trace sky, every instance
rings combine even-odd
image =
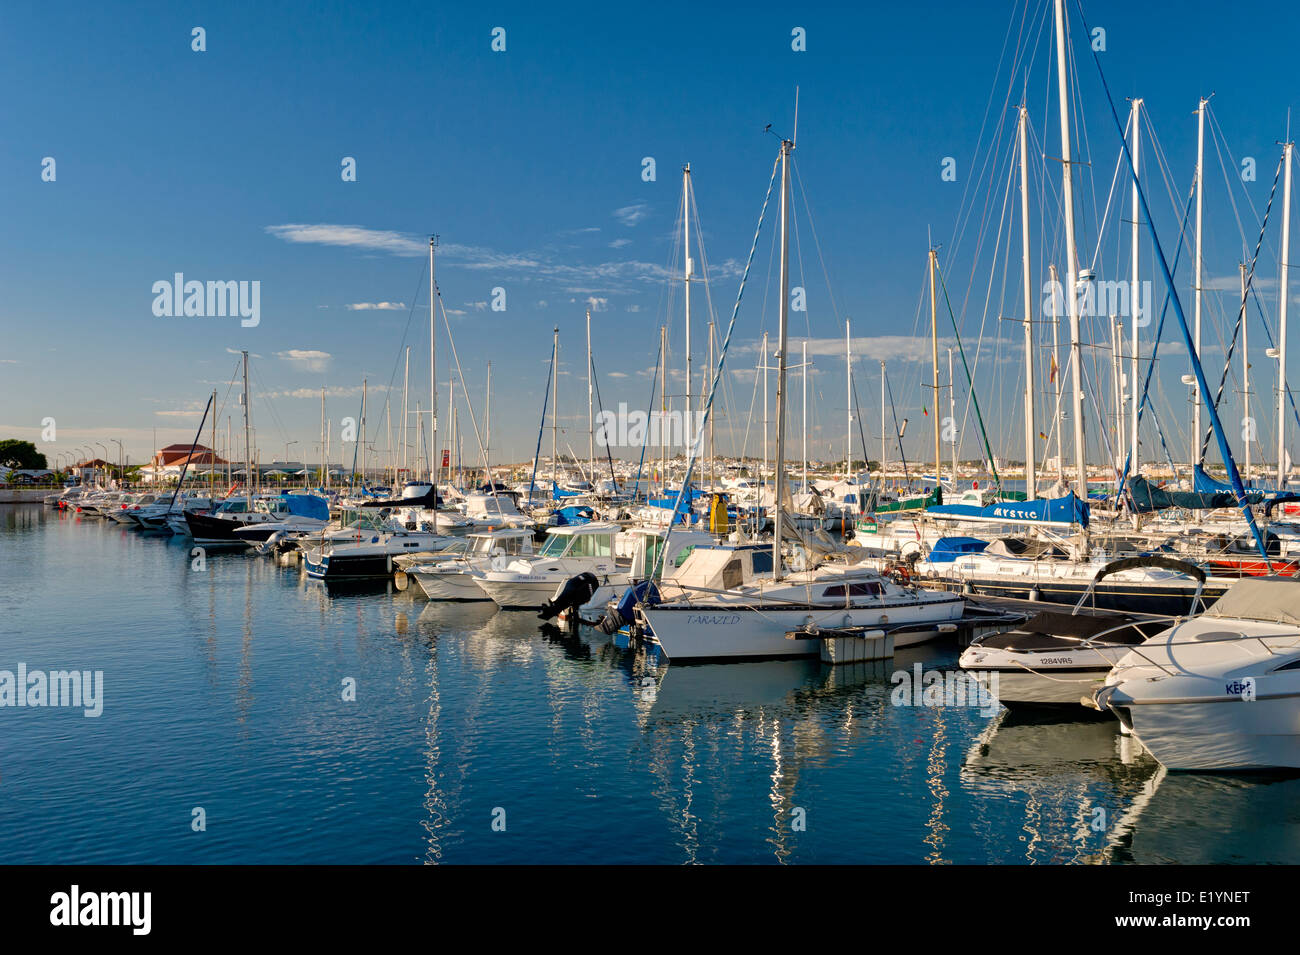
[[[790,4],[628,6],[503,4],[10,3],[0,8],[1,127],[0,436],[33,439],[50,457],[87,444],[141,463],[157,446],[191,440],[209,393],[218,390],[220,431],[242,414],[231,389],[242,349],[252,354],[252,410],[260,459],[319,460],[320,392],[325,387],[334,461],[351,457],[338,432],[342,417],[360,415],[362,380],[367,381],[369,442],[382,454],[388,446],[384,402],[400,418],[403,346],[411,346],[410,405],[429,403],[427,236],[438,234],[437,278],[462,372],[456,372],[439,322],[439,403],[462,374],[481,430],[488,361],[492,363],[491,456],[495,462],[531,459],[539,427],[554,327],[560,328],[560,442],[586,455],[585,309],[592,308],[592,341],[602,406],[647,407],[662,325],[667,325],[670,396],[685,390],[680,218],[683,164],[689,162],[710,285],[692,287],[695,374],[705,367],[709,301],[720,330],[729,320],[782,135],[793,135],[798,90],[790,285],[802,288],[807,309],[790,315],[791,362],[810,338],[810,454],[842,456],[845,436],[844,320],[851,321],[859,426],[873,457],[880,444],[880,360],[886,360],[894,415],[908,418],[907,454],[929,453],[929,304],[924,295],[927,249],[935,244],[993,450],[1021,458],[1023,361],[1020,351],[1021,275],[1012,127],[1022,92],[1030,110],[1034,300],[1050,260],[1061,264],[1060,150],[1049,8],[1038,2]],[[1101,63],[1122,118],[1130,96],[1142,96],[1169,182],[1143,147],[1153,215],[1169,260],[1196,161],[1196,102],[1213,93],[1206,150],[1204,256],[1206,376],[1218,384],[1239,261],[1252,254],[1296,93],[1288,45],[1300,12],[1274,4],[1096,2],[1083,5],[1089,27],[1105,30]],[[1108,279],[1128,274],[1127,190],[1106,206],[1120,148],[1077,5],[1071,2],[1080,252]],[[719,397],[719,450],[762,454],[757,339],[777,329],[774,198],[758,241]],[[1280,188],[1255,274],[1261,303],[1248,324],[1261,449],[1273,447],[1275,366],[1263,353],[1277,330]],[[155,282],[187,280],[259,282],[260,318],[155,315]],[[1186,355],[1167,328],[1152,400],[1174,455],[1188,446]],[[980,455],[969,386],[956,358],[956,411],[962,458]],[[1109,352],[1088,350],[1097,395],[1110,402]],[[1041,354],[1036,389],[1040,430],[1050,429],[1051,388]],[[791,373],[791,441],[802,437],[801,380]],[[1180,298],[1191,321],[1189,250],[1179,268]],[[458,398],[467,458],[475,455],[469,408]],[[939,314],[944,383],[953,321]],[[1090,410],[1090,455],[1099,459],[1105,438]],[[1163,294],[1145,236],[1140,267]],[[1155,457],[1161,435],[1144,418],[1143,443]],[[1237,173],[1244,156],[1258,165],[1254,182]],[[1109,348],[1096,322],[1085,333]]]

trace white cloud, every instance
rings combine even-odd
[[[648,216],[650,207],[645,203],[635,203],[615,210],[612,215],[623,225],[627,227],[633,227]]]
[[[291,349],[291,350],[274,353],[276,358],[291,363],[303,370],[314,372],[320,372],[326,370],[332,357],[329,353],[317,350],[309,350]]]
[[[602,311],[606,309],[608,305],[608,299],[602,297],[590,296],[584,302],[594,311]]]
[[[349,310],[405,310],[407,307],[405,303],[385,302],[369,303],[365,302],[346,304],[345,308]]]
[[[626,378],[629,376],[625,373],[616,371],[607,373],[607,377],[614,378]]]
[[[632,240],[627,238],[619,238],[609,243],[610,248],[617,249],[630,245]]]

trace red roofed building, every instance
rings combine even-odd
[[[175,444],[163,448],[154,454],[150,463],[157,468],[171,465],[210,466],[223,466],[227,463],[208,447],[200,444]]]

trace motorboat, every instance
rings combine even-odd
[[[430,600],[475,601],[488,601],[492,599],[476,580],[473,570],[504,569],[506,565],[516,558],[532,556],[533,550],[532,532],[523,529],[506,528],[498,530],[468,534],[469,547],[466,552],[430,562],[414,564],[406,569],[406,573],[415,580],[422,591]]]
[[[896,648],[923,642],[955,627],[967,603],[962,595],[901,585],[866,564],[827,563],[774,578],[772,544],[730,543],[695,547],[683,563],[665,575],[657,585],[658,597],[637,605],[636,616],[671,662],[817,655],[821,650],[820,630],[871,626],[893,634]],[[808,638],[792,639],[786,634],[802,630]]]
[[[1300,770],[1300,579],[1278,576],[1241,578],[1205,614],[1179,623],[1151,637],[1120,658],[1090,700],[1096,708],[1110,711],[1167,769],[1199,771]]]
[[[1116,611],[1101,611],[1087,605],[1097,586],[1109,576],[1144,567],[1160,567],[1185,575],[1201,585],[1207,576],[1198,566],[1161,555],[1114,560],[1096,572],[1090,587],[1071,610],[1049,604],[1016,627],[976,638],[962,653],[958,665],[975,676],[1005,705],[1062,706],[1078,709],[1080,699],[1098,685],[1122,655],[1181,618]],[[1190,617],[1203,610],[1197,589],[1184,611]]]

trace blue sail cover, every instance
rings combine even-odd
[[[1194,467],[1193,480],[1193,491],[1200,494],[1227,494],[1232,496],[1232,506],[1236,506],[1236,495],[1230,483],[1216,481],[1207,474],[1199,464]],[[1254,504],[1279,493],[1274,490],[1267,490],[1250,487],[1245,487],[1248,502]]]
[[[1071,492],[1064,497],[1051,499],[1035,499],[1024,501],[1005,501],[983,506],[952,504],[927,507],[925,513],[941,519],[970,521],[986,523],[1013,523],[1064,526],[1078,525],[1086,528],[1089,523],[1089,505]]]
[[[281,496],[280,502],[284,509],[294,516],[305,517],[325,521],[329,521],[329,511],[328,504],[323,498],[309,494],[286,494]]]

